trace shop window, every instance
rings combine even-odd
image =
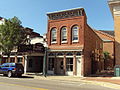
[[[72,42],[78,42],[78,26],[74,26],[72,29]]]
[[[60,66],[61,69],[63,69],[63,61],[61,61]]]
[[[49,56],[55,56],[55,53],[49,53]]]
[[[10,58],[10,62],[15,62],[15,59],[14,58]]]
[[[31,59],[29,59],[29,62],[28,67],[31,68],[33,67],[33,60]]]
[[[53,28],[51,31],[51,43],[56,43],[57,39],[57,32],[56,28]]]
[[[18,63],[22,63],[22,58],[17,58]]]
[[[80,52],[77,52],[76,54],[77,56],[81,56],[82,54],[81,50]]]
[[[48,70],[53,71],[54,67],[54,58],[49,58],[48,65]]]
[[[66,27],[63,27],[61,30],[61,39],[62,43],[68,42],[67,41],[67,31]]]
[[[65,55],[69,56],[73,56],[73,53],[71,52],[69,52]]]
[[[56,56],[63,56],[65,54],[61,52],[60,52],[56,54],[58,55]]]
[[[73,58],[67,58],[66,63],[66,67],[67,71],[73,71]]]

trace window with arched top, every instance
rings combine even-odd
[[[61,32],[61,41],[63,42],[67,42],[67,28],[66,27],[62,27]]]
[[[56,28],[53,28],[51,31],[51,42],[53,43],[57,41],[57,32]]]
[[[72,42],[78,42],[78,29],[79,31],[78,26],[73,26],[72,29]]]

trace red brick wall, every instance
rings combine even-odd
[[[55,20],[49,20],[48,23],[48,34],[47,32],[48,38],[47,37],[48,41],[48,47],[51,49],[67,49],[65,48],[70,49],[79,49],[80,46],[81,47],[82,47],[84,42],[84,37],[83,35],[84,31],[84,27],[83,29],[84,25],[84,16],[80,16],[78,17],[70,18]],[[72,36],[71,29],[74,25],[78,25],[79,29],[79,42],[77,43],[72,43],[72,38],[71,34]],[[61,29],[64,25],[65,26],[67,27],[67,40],[68,38],[67,43],[62,44],[61,41],[60,37],[61,38],[60,34],[61,35],[60,33]],[[51,42],[51,29],[53,28],[56,27],[57,31],[57,43],[55,44],[51,44],[50,40]],[[73,47],[68,47],[68,46],[72,46]],[[77,46],[79,45],[79,47]]]
[[[114,67],[115,62],[114,59],[115,58],[114,53],[115,55],[114,50],[114,43],[116,42],[112,41],[110,42],[104,42],[103,47],[103,51],[105,52],[109,52],[109,56],[110,56],[108,60],[105,60],[105,69],[109,68],[113,69]]]
[[[102,49],[100,45],[101,43],[102,45],[102,41],[98,35],[86,24],[84,36],[85,37],[84,41],[85,39],[84,44],[84,72],[85,76],[88,75],[90,75],[92,70],[91,69],[91,63],[92,65],[91,60],[91,56],[90,58],[92,51],[94,51],[96,49],[100,49],[98,50]]]
[[[106,60],[105,65],[105,69],[108,67],[113,68],[113,67],[115,63],[115,40],[113,36],[107,34],[100,31],[96,31],[95,29],[95,31],[101,39],[105,40],[109,40],[111,41],[107,41],[103,42],[103,52],[109,52],[110,57],[109,60]]]

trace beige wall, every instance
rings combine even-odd
[[[114,25],[115,31],[115,54],[116,64],[119,64],[120,66],[120,16],[114,16],[114,21],[115,27]]]
[[[110,9],[112,13],[114,19],[114,23],[115,37],[115,57],[116,65],[120,65],[120,1],[118,0],[115,1],[115,0],[107,2],[109,3]]]

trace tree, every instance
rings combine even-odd
[[[8,60],[10,63],[10,58],[11,52],[14,48],[23,43],[25,43],[26,39],[26,34],[24,29],[21,25],[21,21],[16,17],[14,17],[12,18],[7,20],[5,19],[3,24],[0,25],[0,48],[1,52],[3,52],[8,56]]]
[[[106,60],[108,60],[110,56],[109,54],[111,54],[109,52],[105,51],[103,53],[105,61]]]

